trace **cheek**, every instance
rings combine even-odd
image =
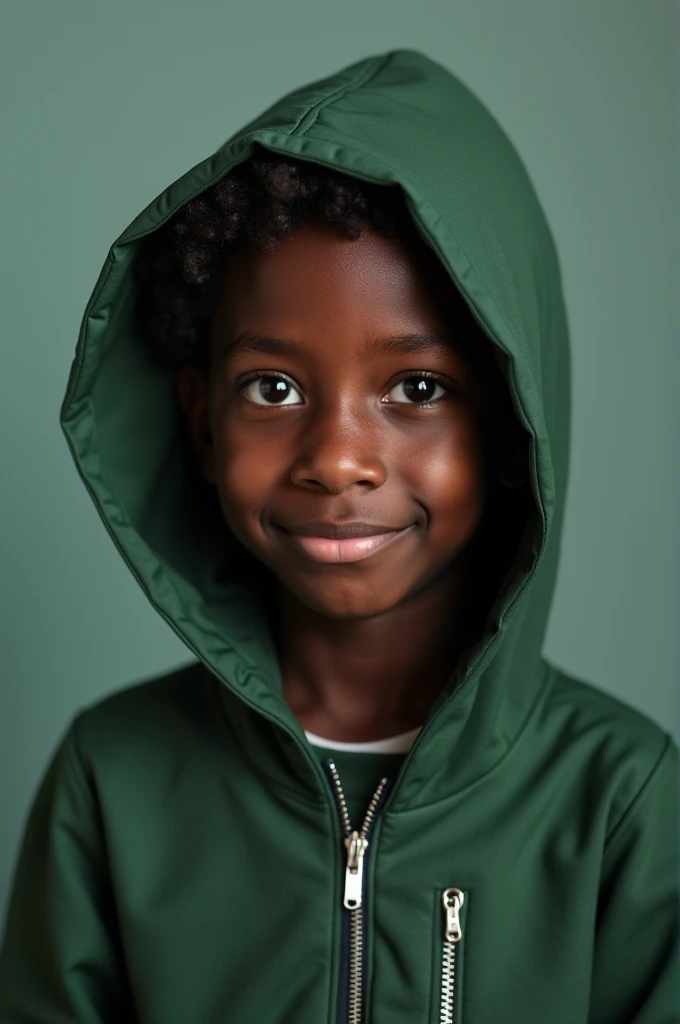
[[[247,543],[247,537],[258,529],[257,522],[261,508],[265,505],[276,483],[277,475],[276,467],[267,457],[267,446],[223,428],[215,449],[215,463],[216,481],[221,507],[228,524],[242,542]]]
[[[456,425],[455,429],[444,435],[441,442],[426,452],[420,451],[418,458],[418,480],[413,482],[432,518],[431,527],[435,538],[446,543],[454,542],[463,543],[471,536],[483,512],[486,493],[486,479],[484,455],[477,430],[472,422],[464,422]]]

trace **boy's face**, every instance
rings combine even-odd
[[[226,522],[239,540],[305,604],[330,618],[367,617],[381,614],[421,591],[455,564],[479,523],[486,496],[485,418],[489,404],[486,383],[455,348],[457,327],[452,285],[438,261],[418,237],[408,242],[386,238],[364,223],[360,239],[348,240],[327,225],[312,223],[281,239],[274,251],[265,254],[249,243],[239,243],[229,255],[211,328],[211,361],[208,381],[198,367],[184,367],[178,374],[178,391],[205,477],[215,483]],[[399,532],[364,558],[343,550],[353,542],[312,541],[308,552],[285,530],[316,522],[339,526],[357,521]],[[409,352],[376,347],[390,339],[437,334],[432,343]],[[251,339],[280,339],[257,351]]]

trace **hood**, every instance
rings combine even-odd
[[[182,205],[213,184],[260,147],[331,167],[366,181],[400,185],[419,234],[444,265],[483,331],[494,342],[518,418],[530,437],[532,506],[516,553],[490,604],[484,628],[440,695],[403,766],[390,800],[394,810],[410,809],[445,798],[489,772],[514,745],[548,693],[550,674],[541,653],[557,570],[568,463],[570,384],[568,332],[558,259],[550,229],[523,164],[502,129],[473,93],[447,69],[416,50],[398,49],[361,60],[284,96],[167,188],[137,216],[112,245],[85,311],[61,413],[61,423],[81,476],[117,548],[154,607],[222,684],[230,723],[252,759],[278,779],[285,773],[318,790],[323,774],[301,726],[285,702],[269,616],[272,580],[231,534],[216,505],[207,501],[176,401],[173,374],[153,365],[140,339],[135,317],[135,262],[142,240],[165,223]]]

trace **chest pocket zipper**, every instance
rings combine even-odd
[[[444,916],[441,968],[440,1024],[454,1024],[455,997],[456,992],[455,985],[456,945],[462,938],[462,927],[460,919],[460,910],[464,903],[464,894],[461,890],[452,887],[442,891],[442,901]],[[456,1017],[455,1024],[461,1024]]]

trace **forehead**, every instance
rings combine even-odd
[[[389,239],[365,222],[359,239],[349,239],[328,224],[312,222],[279,239],[273,249],[266,253],[253,242],[239,242],[230,250],[221,272],[210,330],[211,360],[236,359],[239,352],[259,352],[263,358],[281,356],[322,364],[325,370],[342,366],[356,369],[401,356],[415,366],[427,363],[455,373],[481,396],[489,396],[499,382],[492,354],[493,346],[476,322],[447,271],[415,231]]]
[[[290,235],[279,239],[271,251],[263,252],[252,242],[237,243],[229,254],[221,276],[216,305],[216,317],[223,327],[236,327],[239,320],[256,316],[259,321],[290,319],[300,328],[306,322],[313,325],[342,326],[344,335],[350,328],[379,329],[389,324],[398,329],[430,325],[443,327],[451,314],[456,289],[432,252],[416,237],[387,238],[365,223],[360,238],[350,239],[329,225],[313,223],[297,229]]]

